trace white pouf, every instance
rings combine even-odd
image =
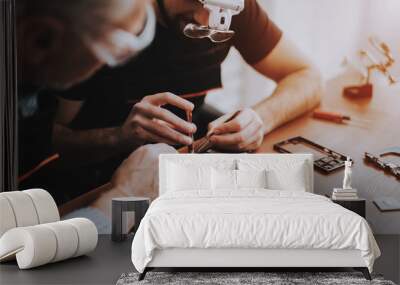
[[[10,260],[16,257],[18,265],[20,269],[26,269],[42,265],[51,262],[51,261],[55,255],[57,248],[57,241],[55,236],[51,229],[38,225],[35,226],[14,228],[6,232],[0,239],[0,261],[6,260]]]
[[[63,221],[64,222],[72,225],[76,230],[78,234],[79,241],[78,242],[78,247],[74,256],[74,257],[82,255],[94,250],[97,245],[98,239],[98,234],[97,229],[93,222],[85,218],[75,218],[67,220]]]
[[[57,206],[52,196],[46,191],[42,189],[30,189],[28,190],[24,190],[23,193],[28,194],[32,200],[34,204],[39,220],[39,224],[49,223],[61,220],[60,218]]]
[[[16,222],[12,207],[10,203],[7,198],[6,198],[0,194],[0,237],[6,232],[11,229],[17,227]]]
[[[35,267],[49,263],[83,255],[95,249],[98,239],[98,235],[96,227],[90,220],[83,218],[74,219],[45,224],[26,227],[18,227],[7,231],[0,239],[0,261],[12,260],[15,256],[20,269],[26,269]]]
[[[10,205],[13,210],[14,215],[16,222],[17,227],[22,227],[35,225],[39,223],[38,216],[33,202],[29,195],[23,192],[19,191],[14,191],[10,192],[2,192],[0,195],[6,198],[10,203]]]
[[[73,257],[76,253],[78,249],[78,245],[79,239],[78,234],[71,224],[61,221],[62,222],[57,222],[45,224],[43,226],[48,228],[52,230],[56,237],[57,245],[57,250],[55,255],[51,262],[55,262],[59,261]]]

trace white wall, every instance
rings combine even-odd
[[[367,39],[370,35],[376,35],[381,39],[389,43],[393,50],[394,55],[398,58],[397,66],[393,69],[396,74],[400,75],[400,0],[259,0],[260,4],[265,8],[270,16],[284,32],[288,36],[308,55],[321,70],[325,78],[329,78],[340,72],[345,56],[355,58],[356,51],[365,46]],[[240,57],[237,52],[231,52],[223,66],[223,78],[224,90],[211,95],[207,100],[219,109],[226,112],[242,106],[250,106],[267,96],[273,91],[274,84],[253,71]]]

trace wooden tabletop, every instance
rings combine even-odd
[[[342,87],[356,84],[358,79],[356,75],[349,72],[345,72],[327,82],[326,89],[320,108],[326,110],[333,111],[348,115],[355,119],[369,120],[369,123],[361,127],[333,123],[312,118],[311,112],[300,117],[286,124],[266,135],[263,143],[258,153],[274,152],[272,144],[297,136],[302,136],[317,143],[348,156],[354,160],[353,171],[353,187],[358,189],[358,196],[367,200],[366,204],[367,218],[374,232],[380,234],[400,234],[400,211],[392,212],[380,212],[373,203],[374,198],[385,197],[391,197],[400,200],[400,181],[378,169],[366,164],[363,159],[365,152],[375,153],[387,147],[400,146],[400,84],[389,86],[385,83],[375,84],[373,97],[369,99],[350,99],[342,96]],[[331,195],[333,188],[342,186],[343,169],[327,175],[315,171],[314,191],[318,194]],[[112,184],[107,184],[84,195],[85,200],[80,197],[61,206],[60,211],[64,214],[74,209],[84,206],[91,200],[110,189]]]
[[[342,95],[342,87],[357,84],[358,77],[350,72],[344,72],[326,83],[326,90],[320,108],[326,110],[333,111],[348,115],[355,119],[370,121],[362,127],[338,124],[314,119],[311,113],[306,114],[294,120],[266,135],[262,147],[257,151],[261,153],[274,152],[272,144],[297,136],[302,136],[317,143],[341,153],[349,156],[354,160],[352,186],[358,189],[359,197],[367,199],[367,218],[375,233],[386,234],[400,233],[400,212],[380,212],[372,202],[373,199],[384,196],[400,199],[400,181],[378,169],[366,164],[363,159],[365,152],[375,153],[387,147],[400,146],[400,84],[389,86],[384,82],[375,85],[373,97],[369,99],[350,99]],[[342,187],[343,169],[334,173],[326,175],[315,171],[315,178],[314,191],[319,194],[331,194],[334,187]],[[400,163],[400,157],[397,162]]]

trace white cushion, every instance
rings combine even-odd
[[[243,188],[267,188],[267,181],[266,170],[240,170],[220,169],[216,169],[212,168],[212,186],[214,191],[223,190],[230,191],[237,190]]]
[[[42,189],[28,189],[30,190],[4,192],[0,193],[0,237],[8,230],[15,227],[29,226],[46,223],[58,221],[61,219],[60,218],[57,206],[51,195],[46,191]]]
[[[54,200],[50,194],[46,191],[42,189],[30,189],[28,190],[24,190],[23,193],[28,194],[32,200],[34,204],[37,215],[39,220],[39,224],[54,222],[60,220],[60,218],[57,206]]]
[[[49,228],[55,236],[58,244],[61,244],[57,248],[55,256],[52,258],[51,262],[55,262],[63,260],[74,256],[77,251],[78,247],[79,239],[78,232],[74,229],[71,228],[71,224],[67,223],[63,221],[64,222],[57,222],[44,224],[43,226]]]
[[[267,172],[264,168],[264,170],[236,170],[236,175],[237,187],[238,189],[243,188],[266,188],[268,187],[267,180]]]
[[[6,232],[11,229],[17,227],[16,220],[10,203],[7,198],[0,193],[0,237]]]
[[[236,190],[236,184],[237,186],[236,179],[236,170],[226,169],[218,169],[212,168],[212,189],[215,190]]]
[[[0,261],[4,261],[16,258],[18,265],[20,269],[27,269],[73,257],[85,254],[91,251],[96,247],[98,239],[98,235],[96,227],[90,220],[83,218],[74,219],[46,224],[24,227],[20,227],[9,230],[0,238]]]
[[[169,163],[167,167],[167,187],[168,191],[174,191],[197,190],[211,190],[211,167],[205,166],[188,166],[181,164],[173,163]]]
[[[294,166],[301,164],[304,168],[304,179],[301,179],[302,182],[294,185],[286,185],[285,181],[282,183],[275,183],[276,177],[272,180],[271,186],[282,187],[288,190],[295,190],[313,192],[313,165],[312,155],[308,154],[233,154],[161,154],[159,161],[160,176],[159,177],[160,195],[168,191],[168,177],[168,169],[170,163],[176,163],[189,168],[193,166],[204,167],[212,167],[218,169],[261,170],[272,170],[283,171],[280,173],[286,173],[290,178]],[[304,183],[304,185],[299,185]]]
[[[267,188],[274,190],[301,191],[307,191],[307,189],[311,189],[310,183],[313,182],[308,180],[309,174],[308,164],[304,160],[290,159],[262,160],[264,159],[238,159],[238,166],[239,170],[258,170],[267,169]]]
[[[71,225],[75,228],[79,238],[78,247],[73,257],[76,257],[87,253],[95,249],[98,241],[98,234],[97,229],[94,223],[89,220],[85,218],[76,218],[67,220],[62,221]]]
[[[26,226],[30,226],[38,224],[39,222],[38,216],[33,202],[29,195],[21,191],[11,191],[9,192],[2,192],[1,195],[8,200],[10,204],[14,214],[17,227]]]
[[[307,184],[306,176],[304,170],[304,164],[296,164],[288,171],[284,171],[276,169],[270,170],[267,172],[268,188],[274,190],[302,191],[306,191],[308,182]]]
[[[83,218],[79,218],[63,221],[59,221],[59,213],[54,200],[49,193],[41,189],[29,189],[31,190],[7,192],[0,193],[0,262],[15,259],[17,259],[18,266],[22,269],[30,268],[42,265],[51,262],[55,262],[69,258],[85,254],[93,250],[97,244],[98,235],[96,227],[90,220]]]
[[[57,240],[52,230],[42,225],[34,225],[36,226],[22,227],[17,227],[6,232],[0,239],[0,261],[6,261],[16,259],[20,269],[26,269],[42,265],[51,262],[55,255],[57,250]]]

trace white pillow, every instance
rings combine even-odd
[[[236,174],[237,188],[266,188],[268,187],[267,180],[267,172],[264,168],[264,170],[235,170]]]
[[[278,169],[274,169],[267,171],[268,189],[278,190],[299,191],[306,191],[308,185],[307,180],[305,173],[307,172],[303,169],[307,166],[304,163],[300,164],[296,164],[288,171],[283,171]]]
[[[223,189],[226,190],[236,190],[236,170],[226,169],[218,169],[212,168],[212,188],[215,190]]]
[[[211,167],[205,166],[194,166],[192,165],[188,166],[181,164],[172,163],[170,162],[167,166],[167,187],[168,191],[175,191],[198,190],[211,190]]]
[[[212,168],[212,188],[215,190],[236,190],[242,188],[267,188],[267,181],[266,170],[236,170],[222,169],[218,169]]]
[[[238,159],[238,168],[241,170],[250,170],[255,171],[263,169],[266,169],[267,173],[267,188],[273,190],[303,191],[310,189],[309,184],[313,182],[308,179],[310,170],[306,161],[291,158],[283,159],[281,157],[278,159]]]

